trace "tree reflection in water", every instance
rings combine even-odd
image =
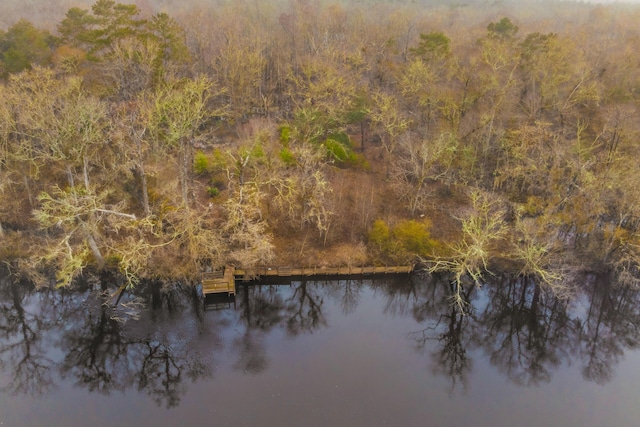
[[[434,276],[416,278],[421,283],[410,286],[413,319],[426,327],[408,335],[419,351],[434,347],[427,342],[438,342],[437,350],[430,353],[434,373],[450,377],[453,390],[458,383],[464,385],[472,365],[467,353],[476,350],[484,352],[495,367],[517,385],[533,386],[550,381],[553,374],[563,363],[570,365],[577,354],[582,361],[584,379],[602,384],[611,380],[614,369],[626,350],[639,348],[640,342],[640,292],[626,287],[617,287],[596,277],[585,277],[585,293],[572,301],[557,299],[552,292],[528,277],[499,277],[476,291],[476,286],[464,290],[464,297],[471,305],[467,313],[460,313],[449,303],[451,290],[447,281]],[[407,304],[407,298],[399,298],[397,290],[389,289],[388,306]]]
[[[270,333],[273,329],[284,328],[289,336],[296,336],[302,333],[311,333],[317,329],[327,325],[322,310],[324,295],[330,289],[323,282],[292,281],[289,285],[279,286],[260,286],[244,284],[240,288],[241,299],[240,306],[240,319],[245,329],[241,336],[237,337],[233,340],[233,346],[238,355],[233,367],[237,371],[253,374],[261,372],[269,365],[264,344],[264,337]]]
[[[327,281],[325,285],[327,288],[327,295],[331,297],[340,307],[343,314],[348,315],[354,312],[360,301],[363,289],[367,286],[371,286],[372,282],[371,280],[354,279],[346,279],[344,280]]]
[[[568,302],[556,298],[550,290],[542,288],[538,283],[527,277],[505,277],[500,280],[498,285],[486,286],[487,305],[479,311],[473,326],[473,342],[488,353],[491,363],[495,366],[516,384],[526,386],[549,382],[552,373],[571,352],[571,348],[574,344],[573,333],[567,312]]]
[[[78,386],[107,394],[113,391],[124,391],[134,387],[148,395],[160,406],[173,407],[179,404],[181,395],[186,391],[185,380],[195,381],[212,375],[210,363],[198,357],[197,352],[189,352],[190,339],[197,340],[199,334],[172,333],[171,322],[177,311],[186,309],[180,302],[185,299],[176,296],[177,290],[168,292],[166,307],[161,305],[154,310],[146,311],[147,317],[140,322],[132,320],[123,324],[122,315],[115,313],[112,296],[103,290],[89,293],[78,316],[70,319],[73,327],[68,329],[61,340],[61,348],[67,353],[61,364],[61,375],[75,379]]]
[[[2,386],[1,391],[16,394],[25,394],[36,396],[45,394],[54,386],[52,377],[53,361],[46,356],[45,341],[48,330],[54,326],[56,316],[43,316],[39,311],[40,307],[52,307],[56,304],[51,300],[57,296],[55,292],[46,291],[40,292],[35,296],[40,299],[41,304],[27,305],[26,297],[32,294],[33,290],[28,284],[20,283],[16,278],[9,276],[6,272],[0,275],[0,370],[5,370],[12,373],[9,383]]]
[[[424,353],[427,349],[431,349],[430,356],[432,362],[431,369],[434,374],[448,377],[451,381],[451,393],[459,383],[466,389],[468,376],[472,368],[472,360],[468,356],[466,348],[468,344],[465,333],[473,312],[473,307],[466,313],[460,312],[458,304],[452,304],[453,286],[450,281],[438,275],[430,275],[420,279],[416,276],[412,287],[416,299],[412,309],[412,315],[418,323],[429,325],[424,328],[410,333],[409,337],[418,351]],[[466,303],[471,304],[471,296],[476,287],[468,286],[462,290],[461,294]]]
[[[233,340],[234,351],[238,354],[237,359],[233,366],[235,370],[246,373],[257,374],[263,371],[269,365],[264,344],[264,336],[268,334],[282,322],[285,305],[281,294],[277,292],[275,287],[267,286],[253,286],[245,284],[241,286],[240,320],[245,328],[243,334]]]
[[[570,301],[556,299],[552,293],[532,279],[524,277],[497,277],[482,287],[468,286],[462,291],[469,308],[464,314],[451,304],[452,287],[446,276],[394,276],[379,280],[294,281],[284,286],[238,285],[238,304],[222,313],[204,313],[200,302],[178,286],[152,287],[138,296],[127,294],[114,308],[116,285],[108,280],[85,284],[75,291],[36,290],[5,274],[0,279],[0,370],[7,374],[2,392],[35,395],[45,394],[53,388],[58,376],[90,391],[109,394],[115,391],[139,390],[160,406],[177,407],[191,382],[213,377],[214,356],[228,350],[231,354],[231,366],[235,371],[255,375],[264,372],[269,365],[268,336],[281,330],[291,337],[312,333],[328,326],[323,310],[328,299],[339,308],[344,316],[351,316],[363,300],[383,298],[383,313],[389,316],[411,317],[418,326],[407,334],[411,344],[428,358],[431,372],[450,379],[452,391],[461,385],[464,390],[473,369],[472,356],[486,355],[492,364],[515,384],[527,387],[548,382],[559,367],[579,361],[585,379],[602,385],[610,380],[624,352],[640,346],[640,291],[615,286],[599,277],[585,276],[583,294]],[[143,299],[148,307],[134,310],[133,302]],[[61,351],[62,356],[53,357],[52,347]]]
[[[148,317],[139,322],[131,304],[114,306],[113,288],[109,291],[105,281],[99,284],[87,284],[90,289],[85,288],[75,292],[43,290],[37,292],[11,277],[3,276],[0,283],[0,369],[12,373],[8,384],[2,384],[2,391],[34,395],[46,394],[53,387],[56,375],[71,381],[78,387],[105,394],[135,388],[151,397],[157,404],[169,407],[177,406],[186,389],[185,380],[195,381],[212,375],[211,363],[198,357],[198,353],[187,350],[192,343],[179,334],[170,335],[166,331],[167,322],[156,322],[152,311],[142,310]],[[58,347],[65,355],[56,360],[48,356],[52,347]],[[160,307],[161,312],[168,313],[168,307]],[[128,302],[134,301],[136,297],[129,297]]]
[[[323,284],[316,282],[308,282],[305,280],[293,284],[293,293],[286,301],[286,323],[287,331],[290,335],[295,336],[303,332],[310,333],[321,327],[326,327],[327,324],[322,312],[322,306],[324,302],[323,293],[328,290],[323,288]]]
[[[585,379],[600,384],[604,384],[612,379],[614,366],[621,360],[625,350],[638,348],[640,339],[640,292],[634,289],[614,286],[608,280],[598,277],[593,277],[579,301],[584,301],[584,305],[588,308],[583,316],[575,321],[577,339],[580,343],[580,356],[584,366],[582,371]]]
[[[70,377],[74,379],[79,387],[87,387],[89,391],[107,394],[114,390],[123,391],[129,387],[132,377],[129,371],[128,355],[130,342],[123,336],[123,329],[118,321],[111,316],[111,301],[104,285],[99,291],[90,292],[86,294],[86,299],[80,303],[81,310],[76,310],[72,305],[64,316],[69,327],[61,340],[60,347],[66,355],[61,365],[61,373],[64,378]]]
[[[374,281],[371,286],[375,289],[385,293],[387,297],[387,301],[383,313],[394,316],[409,316],[420,296],[417,295],[416,282],[409,277],[403,275],[387,281]]]

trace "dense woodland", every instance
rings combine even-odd
[[[123,282],[133,286],[142,279],[194,281],[205,270],[231,264],[248,269],[257,265],[324,266],[419,263],[431,271],[452,273],[452,283],[481,282],[494,270],[535,278],[561,295],[571,292],[583,272],[608,273],[617,284],[636,286],[640,277],[640,170],[634,162],[639,150],[640,6],[618,4],[600,5],[569,2],[474,2],[451,6],[445,2],[284,0],[187,2],[139,1],[133,4],[99,0],[93,4],[62,9],[64,2],[6,3],[0,39],[0,258],[15,272],[43,284],[67,285],[85,271],[116,271]]]

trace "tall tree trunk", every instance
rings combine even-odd
[[[75,186],[75,183],[71,166],[67,165],[66,172],[69,185],[72,190]]]
[[[149,202],[148,187],[144,166],[141,162],[137,167],[140,178],[142,195],[142,200],[145,217],[149,216],[151,214]]]
[[[85,154],[85,156],[83,156],[83,177],[86,191],[89,192],[89,185],[88,166],[88,158]]]
[[[86,234],[86,238],[90,248],[93,254],[96,259],[98,265],[100,268],[105,264],[104,258],[96,242],[94,237],[91,232],[85,224],[84,229]]]
[[[30,185],[29,184],[29,179],[27,174],[23,174],[23,180],[26,191],[28,197],[29,203],[31,210],[35,209],[35,206],[33,196]]]
[[[189,207],[188,187],[187,180],[187,155],[186,150],[184,146],[179,155],[179,175],[181,191],[182,200],[185,207]]]
[[[142,137],[146,131],[146,128],[139,135],[134,132],[133,133],[136,146],[136,155],[137,159],[136,168],[139,175],[142,194],[142,201],[145,217],[149,216],[151,213],[149,202],[148,185],[146,175],[146,171],[144,165],[144,157],[143,152]]]
[[[180,180],[183,203],[185,207],[190,207],[190,198],[191,196],[190,191],[192,186],[191,177],[191,168],[193,163],[191,145],[189,141],[182,141],[180,145],[181,149],[179,154],[180,170]]]

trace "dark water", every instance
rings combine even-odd
[[[124,297],[116,310],[112,307],[115,297],[103,293],[98,283],[81,292],[34,291],[5,279],[0,283],[0,426],[412,426],[637,426],[640,422],[640,293],[599,284],[594,278],[585,278],[583,292],[570,301],[560,301],[530,281],[504,279],[467,292],[471,305],[467,317],[457,313],[449,303],[447,281],[404,276],[377,280],[295,281],[281,286],[239,286],[237,298],[202,307],[189,291],[173,288],[160,293]]]

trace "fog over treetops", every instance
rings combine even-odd
[[[328,1],[323,0],[314,2],[323,4],[337,3],[347,5],[380,4],[385,3],[399,7],[418,7],[433,8],[437,7],[454,8],[472,7],[479,9],[475,12],[483,15],[487,13],[508,13],[513,16],[518,16],[519,12],[530,16],[532,12],[538,13],[542,16],[549,16],[549,6],[554,10],[557,4],[567,5],[562,7],[580,8],[590,4],[621,5],[638,3],[638,0],[625,0],[621,1],[611,0],[572,1],[558,0],[508,0],[496,1],[472,0],[453,2],[445,0],[346,0]],[[7,28],[20,19],[26,19],[38,25],[52,30],[59,21],[63,18],[66,11],[73,7],[89,8],[94,2],[90,0],[3,0],[0,4],[0,28]],[[176,13],[194,8],[202,8],[215,7],[230,1],[224,0],[125,0],[120,3],[135,4],[145,13],[166,12],[176,16]],[[272,0],[266,1],[252,0],[241,3],[248,4],[256,3],[260,7],[268,7],[273,4],[278,8],[284,10],[290,9],[294,0]]]

